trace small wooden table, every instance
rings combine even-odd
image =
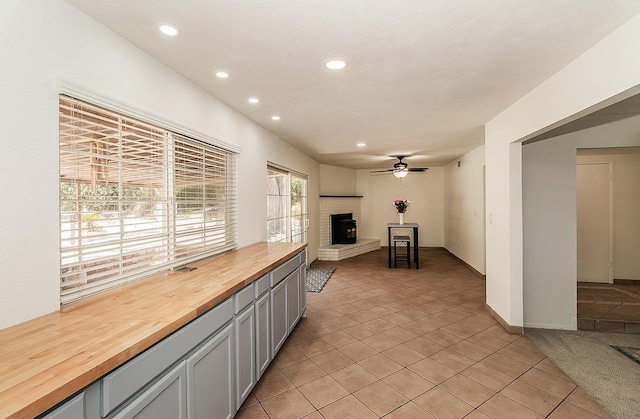
[[[414,246],[413,252],[416,269],[419,269],[419,257],[418,234],[419,224],[415,223],[407,223],[403,224],[393,223],[387,223],[388,233],[388,267],[391,268],[392,259],[391,250],[391,246],[392,230],[394,231],[400,229],[411,229]],[[404,232],[403,235],[407,235]]]

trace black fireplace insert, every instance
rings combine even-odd
[[[345,214],[331,214],[331,244],[352,244],[357,242],[357,231],[356,222],[353,218],[353,213],[347,213]]]

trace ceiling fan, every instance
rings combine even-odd
[[[403,159],[409,156],[397,155],[399,156],[392,156],[397,158],[398,162],[394,164],[392,169],[388,169],[380,170],[370,171],[370,173],[393,173],[397,178],[401,179],[405,177],[409,172],[421,172],[423,173],[429,170],[429,168],[409,168],[407,163],[403,162]]]

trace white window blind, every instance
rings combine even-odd
[[[237,243],[237,181],[236,154],[148,123],[61,94],[60,99],[60,237],[61,267],[61,303],[65,304],[179,265],[236,247]]]

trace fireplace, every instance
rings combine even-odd
[[[344,214],[331,214],[331,244],[352,244],[357,242],[357,233],[356,222],[353,218],[353,213],[346,213]]]

